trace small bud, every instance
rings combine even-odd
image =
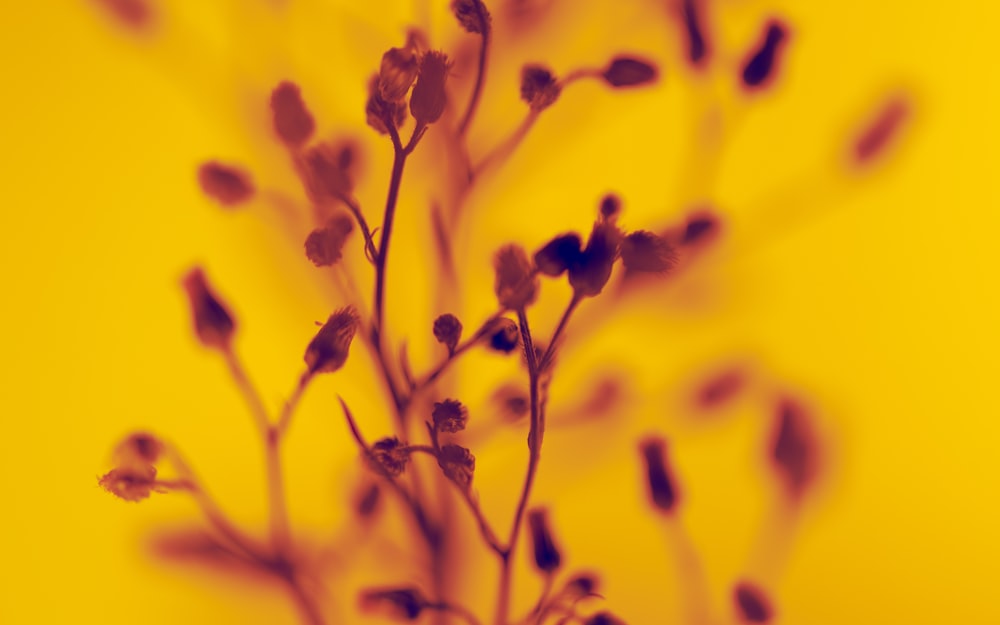
[[[602,74],[605,81],[611,86],[616,88],[641,86],[653,83],[658,79],[658,71],[655,65],[643,60],[633,57],[620,56],[614,58]]]
[[[359,323],[359,318],[355,309],[351,305],[338,310],[331,315],[307,347],[304,357],[310,374],[335,372],[343,366],[348,356],[350,345]]]
[[[200,165],[198,172],[198,180],[203,192],[224,206],[231,207],[244,203],[253,197],[255,190],[250,176],[235,166],[225,165],[214,160]]]
[[[225,350],[230,348],[235,329],[235,323],[229,311],[208,286],[203,270],[199,268],[194,268],[183,278],[183,285],[188,297],[192,312],[196,335],[201,343],[207,347]]]
[[[99,485],[109,492],[126,501],[137,502],[147,498],[155,488],[156,468],[149,464],[138,466],[127,466],[113,469],[99,479]]]
[[[529,400],[524,390],[518,386],[513,384],[507,384],[497,389],[492,395],[492,405],[498,406],[503,417],[510,421],[515,421],[527,415],[530,409]]]
[[[626,625],[624,621],[613,615],[607,612],[599,612],[589,617],[583,621],[583,625]]]
[[[600,293],[610,278],[614,263],[618,256],[621,233],[612,223],[604,221],[597,221],[594,226],[586,247],[583,251],[579,263],[569,268],[569,281],[578,295],[593,297]]]
[[[512,320],[505,318],[500,318],[494,324],[493,328],[490,329],[490,347],[495,350],[505,353],[509,353],[513,351],[518,347],[520,338],[518,325]]]
[[[163,443],[153,435],[143,432],[139,432],[131,435],[118,445],[114,454],[119,466],[138,466],[155,464],[159,459],[164,449]]]
[[[410,457],[405,444],[396,437],[388,437],[379,440],[374,443],[371,448],[371,455],[373,460],[378,464],[378,468],[382,470],[390,476],[397,476],[403,473],[405,469]]]
[[[448,349],[450,354],[454,353],[460,339],[463,327],[458,318],[451,314],[443,314],[436,318],[433,325],[433,334],[438,342],[445,345]]]
[[[393,128],[399,128],[405,123],[407,114],[407,106],[405,100],[395,101],[385,101],[380,94],[378,86],[378,75],[374,75],[369,83],[369,97],[366,104],[366,118],[367,124],[381,134],[389,134],[387,123],[391,124]]]
[[[314,132],[315,124],[313,117],[304,104],[299,86],[289,81],[283,81],[272,91],[270,103],[273,116],[274,129],[281,140],[290,147],[298,147],[305,143]]]
[[[564,592],[573,598],[580,598],[593,595],[597,592],[599,584],[599,580],[596,575],[589,573],[581,573],[568,580],[564,588]]]
[[[403,100],[416,79],[419,65],[415,52],[409,48],[392,48],[383,54],[381,61],[377,84],[379,94],[385,102],[397,102]]]
[[[308,236],[305,242],[306,257],[317,267],[331,266],[339,261],[342,257],[342,251],[348,236],[353,231],[353,221],[346,215],[338,215],[330,220],[325,227],[313,230]]]
[[[491,17],[487,9],[481,0],[453,0],[451,4],[452,11],[460,24],[467,32],[481,34],[489,32],[491,24]]]
[[[770,602],[762,590],[754,585],[747,582],[739,582],[734,589],[734,598],[740,617],[744,622],[753,623],[765,623],[771,620],[773,612]]]
[[[647,231],[635,231],[627,235],[622,242],[620,252],[623,263],[628,271],[663,273],[673,268],[677,260],[676,252],[665,239]]]
[[[475,458],[467,448],[452,444],[441,446],[438,458],[439,465],[447,477],[464,489],[468,489],[472,482],[475,466]]]
[[[536,509],[529,512],[527,519],[532,542],[535,565],[541,571],[547,574],[551,574],[558,569],[561,563],[561,555],[554,541],[548,525],[548,518],[547,511],[543,509]]]
[[[653,506],[666,513],[672,513],[677,504],[678,494],[666,462],[666,442],[658,438],[650,438],[643,441],[640,445],[640,449],[645,465],[647,477],[647,483]]]
[[[338,148],[324,143],[309,148],[304,157],[305,173],[305,183],[311,198],[315,202],[319,204],[348,195],[352,189],[352,182],[348,171],[352,157],[350,145],[343,145]]]
[[[435,403],[432,412],[432,417],[435,430],[442,432],[454,433],[465,429],[468,418],[468,410],[461,402],[451,399],[447,399],[443,401]]]
[[[702,10],[699,3],[695,0],[684,0],[681,9],[684,26],[688,39],[688,59],[692,65],[699,66],[706,60],[709,53],[709,47],[704,35],[701,14]]]
[[[703,212],[691,216],[687,220],[681,242],[684,245],[694,245],[703,242],[707,240],[718,232],[720,228],[719,221],[713,214],[707,212]]]
[[[538,279],[533,275],[533,268],[525,251],[521,247],[514,245],[508,245],[498,250],[494,258],[495,280],[495,291],[500,305],[509,310],[517,310],[522,309],[534,302],[537,296]]]
[[[779,21],[772,21],[767,24],[762,41],[756,51],[752,53],[744,65],[742,72],[742,80],[745,86],[752,89],[762,87],[773,74],[779,52],[785,41],[787,33],[786,29]]]
[[[539,112],[550,106],[558,99],[561,89],[552,73],[544,67],[537,65],[527,65],[522,68],[520,91],[521,99],[528,103],[532,111]]]
[[[771,446],[771,458],[790,496],[796,498],[802,495],[815,478],[818,471],[818,450],[809,420],[804,410],[797,404],[788,399],[784,399],[778,404],[776,421]]]
[[[599,211],[600,219],[606,221],[614,221],[621,212],[621,200],[616,194],[607,194],[601,201]]]
[[[375,589],[364,591],[361,596],[361,604],[363,609],[367,611],[374,611],[385,609],[390,617],[403,620],[413,621],[418,619],[427,602],[418,588],[410,587],[397,588]]]
[[[418,77],[410,99],[410,111],[417,123],[424,125],[436,122],[443,113],[447,101],[445,84],[450,70],[450,64],[445,53],[437,51],[429,51],[421,57]]]
[[[359,493],[356,500],[356,509],[359,516],[366,519],[372,516],[377,512],[381,498],[381,490],[377,483],[370,484]]]
[[[570,267],[580,263],[582,252],[582,241],[577,233],[568,233],[556,236],[534,254],[534,263],[540,272],[551,277],[558,277]]]

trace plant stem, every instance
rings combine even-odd
[[[306,622],[310,625],[325,625],[325,620],[317,604],[309,595],[302,586],[293,571],[286,580],[293,598]]]
[[[284,406],[275,427],[279,440],[283,440],[295,411],[305,391],[312,379],[313,375],[306,371],[301,375],[297,384],[291,395]]]
[[[491,27],[488,21],[487,13],[481,0],[474,0],[474,4],[482,29],[476,79],[473,88],[468,105],[456,132],[459,137],[464,137],[474,117],[482,94],[488,62],[488,57],[491,35]]]
[[[551,360],[555,353],[557,343],[565,329],[571,316],[584,297],[575,292],[572,298],[565,310],[556,328],[545,352],[539,361],[538,367],[540,371],[545,371],[549,365]]]
[[[414,385],[413,390],[417,391],[429,386],[440,377],[449,366],[463,353],[468,350],[480,341],[485,336],[492,326],[502,315],[502,310],[495,313],[484,322],[473,336],[459,344],[454,351]]]

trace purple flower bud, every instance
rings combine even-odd
[[[359,318],[355,308],[348,306],[338,310],[331,315],[307,347],[304,358],[310,374],[325,373],[331,373],[340,369],[345,363],[349,353],[350,345],[359,323]]]
[[[451,399],[447,399],[443,401],[435,403],[432,412],[432,417],[434,428],[439,432],[455,433],[465,429],[468,418],[468,410],[461,402]]]
[[[745,622],[752,623],[765,623],[771,620],[773,612],[770,602],[762,590],[749,582],[739,582],[734,589],[734,600],[741,619]]]
[[[653,83],[658,79],[658,71],[655,65],[647,61],[635,57],[625,56],[618,56],[613,59],[602,75],[605,81],[614,88],[642,86]]]
[[[388,437],[376,441],[371,448],[371,459],[377,464],[376,468],[391,476],[397,476],[403,473],[409,461],[410,456],[405,444],[396,437]]]
[[[463,489],[468,489],[471,485],[475,467],[475,458],[467,448],[452,444],[448,444],[441,447],[438,458],[439,465],[447,477]]]
[[[203,270],[199,268],[194,268],[183,278],[183,286],[187,294],[192,312],[196,336],[204,346],[227,351],[230,347],[235,330],[235,323],[227,308],[218,298],[208,285]]]
[[[421,56],[419,72],[410,100],[410,111],[417,123],[425,125],[436,122],[442,115],[447,102],[446,83],[451,66],[444,52],[430,51]]]
[[[460,24],[467,32],[481,34],[489,32],[491,24],[491,17],[482,0],[453,0],[451,4],[452,11]]]
[[[198,180],[203,192],[224,206],[231,207],[245,203],[253,197],[255,190],[251,179],[249,175],[235,166],[227,165],[214,161],[202,164],[198,171]]]
[[[574,289],[579,295],[591,297],[598,295],[603,289],[610,278],[614,263],[618,256],[622,234],[612,223],[604,221],[597,221],[594,226],[586,247],[583,251],[579,263],[569,268],[569,280]]]
[[[536,509],[529,512],[527,519],[532,543],[535,564],[538,569],[546,574],[550,574],[557,570],[561,564],[561,554],[553,539],[548,523],[547,511],[543,509]]]
[[[305,143],[313,133],[315,128],[315,123],[311,114],[307,109],[302,99],[299,86],[289,81],[281,82],[272,92],[270,103],[275,131],[281,140],[290,147],[298,147]]]
[[[397,102],[403,100],[417,77],[419,65],[415,52],[408,48],[392,48],[383,54],[377,81],[378,93],[385,102]]]
[[[569,268],[580,263],[582,252],[582,244],[579,235],[575,233],[567,233],[555,237],[535,253],[534,258],[535,265],[541,273],[553,277],[558,277]]]
[[[668,514],[672,513],[678,502],[678,493],[666,461],[666,441],[659,438],[649,438],[640,443],[640,451],[644,461],[650,497],[654,507]]]
[[[621,243],[621,257],[624,265],[628,271],[663,273],[671,269],[676,264],[677,256],[675,251],[664,238],[647,231],[635,231],[627,235]]]
[[[350,217],[343,215],[338,215],[330,220],[325,227],[313,230],[308,236],[305,242],[306,257],[317,267],[330,266],[338,262],[342,256],[342,251],[348,236],[353,231],[353,223]]]
[[[433,333],[437,341],[445,345],[448,349],[450,353],[454,353],[461,336],[463,327],[458,318],[451,314],[443,314],[436,318],[433,325]]]
[[[560,94],[560,88],[554,76],[547,68],[537,65],[527,65],[522,68],[520,92],[521,99],[528,103],[532,111],[538,112],[548,107],[556,101]]]
[[[494,258],[495,278],[495,291],[500,305],[509,310],[517,310],[522,309],[534,302],[537,296],[538,281],[533,272],[533,267],[524,249],[515,245],[508,245],[498,250]]]

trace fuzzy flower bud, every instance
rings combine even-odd
[[[409,454],[406,450],[406,445],[395,437],[387,437],[375,442],[372,446],[371,451],[372,460],[377,463],[379,469],[391,476],[397,476],[403,473],[409,460]]]
[[[138,466],[128,466],[116,468],[99,478],[99,485],[112,494],[126,501],[135,502],[148,498],[156,486],[156,468],[149,464]]]
[[[289,81],[283,81],[272,92],[270,102],[275,132],[284,143],[290,147],[299,147],[309,139],[315,130],[315,123],[302,98],[299,86]]]
[[[439,464],[445,475],[463,489],[468,489],[472,482],[475,466],[475,458],[467,448],[452,444],[448,444],[441,447],[438,459]]]
[[[304,357],[310,374],[335,372],[343,366],[348,356],[350,345],[359,323],[359,317],[354,307],[348,306],[337,311],[331,315],[307,347]]]
[[[458,318],[451,314],[443,314],[436,318],[433,325],[433,333],[437,341],[445,345],[448,349],[450,354],[453,354],[460,339],[463,327]]]
[[[218,298],[209,286],[202,268],[194,268],[183,278],[183,286],[187,294],[192,312],[196,336],[204,346],[227,351],[230,347],[235,330],[235,323],[227,308]]]
[[[420,62],[419,73],[410,98],[410,111],[417,123],[424,125],[436,122],[442,116],[446,103],[446,82],[450,69],[450,64],[445,53],[437,51],[429,51],[422,56]]]
[[[570,267],[576,265],[580,262],[582,251],[582,243],[579,235],[575,233],[568,233],[556,236],[534,254],[534,262],[540,272],[551,277],[558,277]]]
[[[378,93],[385,102],[397,102],[403,100],[416,79],[418,71],[418,62],[415,52],[408,48],[390,48],[382,57],[377,81]]]
[[[579,263],[569,268],[569,281],[578,295],[593,297],[600,293],[610,278],[614,263],[618,256],[621,233],[612,223],[605,221],[598,221],[594,225],[586,247],[582,252]]]
[[[200,165],[198,172],[198,182],[203,192],[223,206],[232,207],[245,203],[253,197],[255,190],[249,174],[234,166],[223,164],[216,161],[211,161]]]
[[[547,574],[551,574],[558,569],[561,564],[561,554],[553,539],[549,526],[547,511],[543,509],[536,509],[529,512],[527,518],[533,549],[535,565],[541,571]]]
[[[668,514],[672,513],[677,504],[678,494],[666,460],[666,442],[658,438],[648,438],[640,444],[640,451],[644,461],[650,497],[654,506],[661,511]]]
[[[406,121],[407,107],[404,100],[394,101],[387,101],[381,96],[378,85],[379,77],[375,74],[369,84],[369,97],[366,104],[366,118],[367,124],[381,134],[389,134],[387,123],[391,124],[393,128],[400,128]]]
[[[538,280],[533,274],[533,267],[525,251],[521,247],[514,245],[507,245],[499,250],[494,257],[495,279],[495,291],[500,305],[507,309],[514,310],[522,309],[534,302],[537,296]]]
[[[153,435],[143,432],[137,432],[129,436],[117,446],[114,453],[116,460],[120,466],[152,465],[158,461],[164,450],[164,444]]]
[[[627,235],[621,243],[621,257],[624,265],[628,271],[663,273],[669,270],[675,265],[677,258],[676,252],[665,239],[653,233],[646,231],[635,231]]]
[[[468,410],[461,402],[451,399],[447,399],[443,401],[435,403],[433,408],[432,415],[433,424],[436,431],[441,432],[454,433],[465,429],[468,418]]]
[[[338,262],[342,257],[342,251],[348,236],[353,230],[353,221],[346,215],[338,215],[330,220],[325,227],[313,230],[308,236],[305,242],[306,257],[317,267],[330,266]]]
[[[453,0],[451,4],[452,11],[460,24],[467,32],[481,34],[488,33],[491,25],[491,17],[487,9],[481,0]]]
[[[490,347],[495,350],[506,354],[512,352],[518,347],[520,338],[518,325],[512,320],[507,318],[499,318],[488,331],[490,338]]]
[[[603,72],[602,76],[609,85],[616,88],[642,86],[655,82],[658,78],[658,70],[654,64],[634,57],[620,56],[614,58]]]
[[[538,65],[527,65],[522,68],[520,91],[521,99],[528,103],[531,110],[538,112],[548,107],[558,99],[561,90],[554,75],[545,67]]]
[[[303,162],[304,168],[304,181],[311,198],[314,202],[321,204],[330,200],[339,198],[350,193],[353,185],[349,170],[353,157],[353,148],[348,144],[335,146],[324,143],[309,148],[305,155]]]

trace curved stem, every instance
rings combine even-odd
[[[491,35],[491,29],[488,14],[481,0],[474,0],[474,5],[477,12],[482,29],[476,79],[474,85],[467,108],[457,129],[458,137],[464,137],[475,115],[481,97],[485,79]]]

